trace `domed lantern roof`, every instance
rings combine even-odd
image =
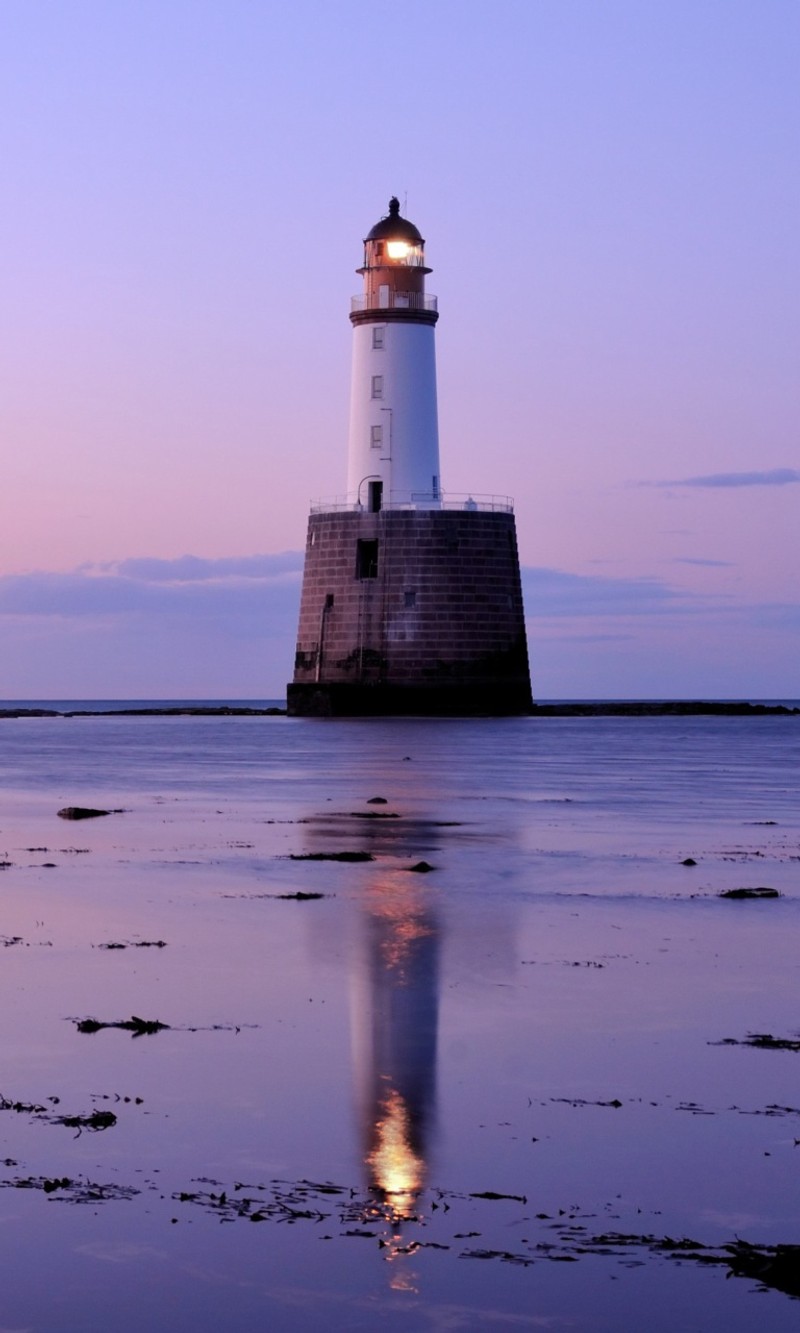
[[[389,203],[389,214],[373,226],[365,240],[367,242],[379,240],[391,240],[404,241],[416,246],[424,245],[423,237],[415,225],[401,216],[399,211],[400,207],[398,197],[392,197]]]
[[[370,269],[416,269],[420,275],[430,271],[424,267],[424,240],[417,227],[407,219],[401,217],[399,200],[393,196],[389,204],[389,213],[372,228],[364,242],[364,268],[357,271],[364,272]]]

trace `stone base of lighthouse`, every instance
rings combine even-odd
[[[309,522],[294,678],[288,689],[288,714],[297,716],[424,715],[515,715],[530,711],[532,703],[515,527],[513,513],[467,509],[461,510],[384,509],[374,513],[351,511],[312,514]]]

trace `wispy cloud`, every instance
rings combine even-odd
[[[671,563],[714,568],[730,568],[734,567],[734,562],[707,558],[675,557]]]
[[[696,624],[699,617],[727,627],[731,635],[752,635],[765,630],[794,633],[800,632],[800,602],[747,603],[737,600],[734,596],[679,590],[656,578],[628,579],[581,575],[548,568],[527,567],[521,570],[526,614],[535,638],[538,623],[572,620],[567,634],[586,633],[580,622],[606,621],[588,636],[594,639],[628,637],[631,631],[638,635],[647,621],[652,625],[659,619],[669,620],[671,625]]]
[[[270,578],[280,574],[301,572],[303,565],[303,554],[298,551],[287,551],[281,553],[211,559],[204,559],[191,555],[169,560],[153,558],[129,558],[111,566],[83,566],[87,573],[97,569],[103,572],[111,571],[123,577],[152,582],[191,582],[217,580]]]
[[[662,488],[686,487],[695,488],[730,488],[772,486],[783,486],[800,482],[800,471],[789,468],[778,468],[773,470],[720,473],[710,474],[684,478],[640,483],[641,485]]]
[[[292,667],[303,553],[287,552],[282,554],[211,560],[188,556],[173,560],[135,558],[111,564],[90,564],[68,572],[38,571],[0,578],[0,620],[3,626],[4,655],[0,668],[0,688],[7,698],[136,698],[281,697]]]
[[[527,567],[521,570],[526,610],[529,617],[567,617],[650,614],[685,609],[692,600],[692,595],[672,588],[662,580],[650,577],[626,578],[576,574],[546,567]]]
[[[112,564],[84,566],[64,573],[43,571],[0,577],[0,615],[65,617],[145,615],[239,617],[252,616],[262,623],[270,610],[283,616],[297,605],[303,556],[296,551],[278,555],[204,561],[189,555],[176,560],[131,559]]]

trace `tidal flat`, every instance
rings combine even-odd
[[[0,1223],[5,1262],[0,1330],[52,1333],[215,1330],[553,1330],[794,1330],[800,1294],[800,720],[793,717],[548,717],[494,720],[317,721],[274,717],[111,716],[0,720]],[[57,813],[74,808],[112,813],[73,821]]]

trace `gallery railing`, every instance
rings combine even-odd
[[[430,493],[412,493],[393,495],[390,500],[381,504],[381,509],[391,511],[420,509],[470,512],[475,511],[509,513],[514,513],[513,499],[508,496],[448,492],[435,499]],[[313,501],[311,505],[311,513],[359,512],[364,513],[370,512],[370,505],[366,503],[355,503],[345,495],[329,499]]]
[[[438,308],[437,297],[426,293],[396,291],[387,287],[372,293],[361,293],[351,298],[351,311],[355,313],[375,309],[415,309],[436,312]]]

